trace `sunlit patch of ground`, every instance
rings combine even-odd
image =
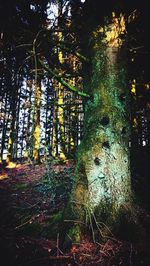
[[[10,161],[6,167],[7,169],[16,168],[16,163],[11,162]]]
[[[0,172],[0,181],[4,179],[7,179],[8,178],[8,174],[5,172],[3,170],[1,174]]]

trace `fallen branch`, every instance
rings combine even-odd
[[[73,258],[70,256],[65,256],[67,255],[63,256],[56,256],[58,257],[53,256],[49,256],[49,259],[54,261],[55,260],[70,260]]]

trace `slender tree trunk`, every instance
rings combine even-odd
[[[65,139],[64,119],[64,111],[63,107],[64,101],[64,89],[61,83],[58,83],[58,109],[59,125],[60,143],[60,151],[59,158],[64,160],[65,158],[66,160],[65,151]],[[58,59],[61,66],[64,63],[63,54],[61,49],[59,49],[58,54]],[[58,33],[58,41],[61,42],[62,42],[63,38],[63,35],[61,31],[59,32]],[[62,3],[60,3],[58,10],[61,15],[62,12]],[[59,21],[58,24],[59,26]]]
[[[58,106],[54,105],[56,104],[54,102],[53,111],[53,121],[52,136],[52,142],[51,140],[52,146],[52,151],[51,153],[54,158],[58,156],[58,132],[57,128],[58,124],[58,116],[57,118],[58,110]],[[56,99],[58,98],[57,91],[57,82],[55,85],[55,83],[53,84],[55,92],[54,97]]]
[[[40,129],[41,131],[40,124],[40,114],[41,98],[41,80],[38,80],[36,84],[35,85],[35,111],[34,124],[33,141],[34,139],[33,150],[33,158],[34,162],[40,162],[40,152],[39,154],[40,146]]]
[[[0,155],[2,161],[3,159],[3,153],[5,148],[6,136],[7,128],[8,124],[8,120],[10,119],[9,117],[10,113],[9,115],[10,109],[7,113],[8,98],[8,95],[6,91],[6,96],[4,98],[4,104],[5,102],[4,107],[5,112],[3,112],[3,117],[2,115],[3,123],[2,133],[1,148],[1,153]]]
[[[24,158],[25,156],[26,158],[30,163],[31,157],[31,142],[30,144],[32,131],[31,126],[31,122],[32,106],[32,99],[31,101],[32,93],[32,83],[29,87],[28,103],[27,106],[28,111],[27,114],[27,122],[26,137],[26,149],[24,154]]]
[[[18,158],[18,142],[19,130],[19,126],[20,110],[21,94],[21,88],[20,89],[19,86],[21,87],[22,84],[20,84],[22,83],[18,81],[18,95],[16,106],[16,114],[15,129],[16,132],[15,137],[14,152],[14,159],[17,160]]]
[[[15,123],[16,119],[16,101],[18,97],[18,89],[16,90],[14,90],[14,95],[13,93],[10,106],[10,110],[12,110],[12,118],[10,128],[10,130],[8,142],[8,146],[7,161],[8,163],[12,161],[14,159],[13,156],[13,147],[15,139],[14,136]]]

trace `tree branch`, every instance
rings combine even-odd
[[[89,62],[89,59],[81,54],[77,51],[76,52],[73,48],[69,48],[64,45],[67,44],[66,42],[62,41],[58,43],[57,41],[57,46],[61,48],[66,51],[68,51],[72,53],[78,57],[80,59],[84,61]]]
[[[61,76],[57,74],[50,68],[39,59],[38,60],[39,62],[44,69],[50,74],[54,77],[56,77],[54,78],[64,86],[70,90],[76,93],[81,96],[86,97],[90,97],[90,95],[88,95],[88,94],[78,90],[77,88],[71,85],[64,80]]]

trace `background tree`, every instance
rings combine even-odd
[[[34,1],[26,3],[23,1],[16,1],[15,3],[11,3],[8,1],[3,1],[0,6],[1,18],[1,24],[0,28],[1,34],[1,68],[2,106],[6,105],[5,104],[5,100],[8,101],[7,108],[10,106],[9,111],[9,122],[5,123],[3,120],[5,130],[3,130],[2,138],[1,159],[3,158],[3,154],[8,148],[8,153],[7,158],[9,162],[13,158],[17,157],[18,145],[22,145],[21,143],[17,143],[18,139],[16,137],[20,135],[18,126],[19,122],[19,114],[18,109],[20,108],[20,104],[16,105],[20,101],[20,97],[19,93],[23,92],[20,88],[23,84],[24,79],[28,76],[31,79],[35,77],[29,72],[32,64],[27,60],[30,56],[26,48],[29,46],[31,47],[34,40],[38,31],[44,26],[47,18],[46,11],[47,1]],[[23,137],[21,142],[23,143]]]
[[[79,106],[83,107],[81,97],[77,99],[75,86],[79,77],[80,81],[78,86],[82,87],[81,80],[82,78],[79,72],[81,68],[77,46],[77,42],[75,42],[73,31],[69,28],[71,23],[71,17],[69,14],[69,1],[46,1],[42,2],[36,1],[31,3],[17,2],[12,4],[10,18],[12,25],[2,22],[2,29],[3,42],[6,43],[5,38],[8,38],[8,43],[11,47],[11,53],[7,50],[7,45],[4,45],[4,52],[13,63],[7,63],[7,69],[2,66],[2,74],[3,78],[2,83],[3,92],[2,108],[4,108],[6,97],[10,105],[10,117],[12,118],[12,112],[14,118],[8,123],[1,122],[3,129],[7,126],[8,130],[2,131],[2,150],[1,148],[2,159],[6,158],[7,150],[9,150],[8,158],[12,160],[19,158],[29,158],[38,162],[45,149],[47,155],[58,156],[65,158],[66,154],[73,157],[77,144],[81,134],[77,132],[79,127],[81,132],[83,116],[83,111],[78,112]],[[42,59],[45,65],[44,57],[51,70],[47,75],[37,60]],[[12,95],[10,92],[7,75],[12,80],[20,87],[13,89]],[[2,12],[5,12],[8,3],[2,4]],[[13,101],[12,96],[14,97],[16,106],[14,110],[11,110]],[[68,91],[66,87],[68,83],[73,93]],[[13,128],[10,135],[10,129],[9,124],[12,122]],[[60,81],[60,73],[64,79],[62,84]],[[2,53],[2,62],[5,61],[5,55]],[[15,33],[12,29],[15,23]],[[78,124],[79,116],[81,121]],[[62,122],[65,118],[66,123]],[[74,123],[71,122],[73,117]],[[42,135],[45,134],[45,139]],[[50,18],[47,17],[49,13]],[[7,98],[5,92],[7,92]]]

